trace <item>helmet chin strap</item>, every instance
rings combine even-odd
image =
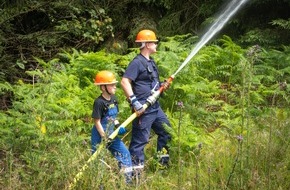
[[[106,92],[110,95],[111,95],[111,92],[110,94],[107,88],[107,85],[104,85],[105,87]]]
[[[104,86],[105,88],[105,92],[106,90],[107,94],[112,95],[111,92],[110,94],[107,88],[107,85],[101,85],[100,87]]]

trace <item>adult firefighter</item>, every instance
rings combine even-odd
[[[95,99],[93,107],[92,116],[94,120],[94,125],[91,133],[92,153],[96,152],[96,147],[102,140],[106,140],[107,138],[115,129],[116,118],[118,113],[118,105],[117,100],[115,95],[116,89],[116,83],[118,82],[112,72],[103,70],[98,73],[95,78],[95,85],[100,86],[101,94]],[[124,173],[127,183],[131,183],[132,169],[132,164],[131,160],[130,153],[127,148],[123,142],[119,137],[114,138],[107,147],[112,154],[118,161],[120,169]],[[119,131],[120,136],[126,132],[125,128],[121,128]]]
[[[172,138],[165,129],[164,125],[170,126],[169,120],[161,108],[158,101],[157,101],[145,110],[142,105],[146,103],[146,99],[152,94],[152,89],[158,90],[162,84],[166,90],[169,86],[169,82],[160,83],[158,69],[156,64],[150,55],[156,52],[158,41],[154,32],[150,30],[141,30],[137,35],[135,42],[139,43],[140,47],[140,53],[128,65],[121,81],[121,85],[132,107],[138,116],[132,121],[132,135],[129,149],[132,159],[133,171],[142,171],[144,167],[144,147],[149,141],[150,131],[152,128],[158,136],[157,143],[157,150],[159,153],[159,162],[164,166],[168,165],[169,158],[167,142]]]

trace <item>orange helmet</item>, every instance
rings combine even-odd
[[[150,30],[142,30],[137,34],[135,42],[156,42],[158,41],[154,32]]]
[[[97,85],[99,85],[114,84],[118,82],[115,77],[113,73],[109,71],[103,70],[104,71],[100,71],[99,74],[98,72],[95,78],[94,84]]]

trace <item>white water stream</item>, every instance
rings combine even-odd
[[[241,6],[245,4],[248,0],[232,0],[222,12],[218,18],[216,20],[210,27],[206,33],[202,36],[200,40],[196,45],[189,55],[178,69],[174,74],[173,77],[183,69],[188,63],[197,53],[213,36],[219,32],[228,21],[241,7]]]

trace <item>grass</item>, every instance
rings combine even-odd
[[[244,146],[248,155],[239,155],[239,140],[235,134],[230,135],[222,128],[216,130],[209,135],[206,143],[188,150],[181,144],[171,144],[171,164],[169,168],[165,170],[160,170],[154,157],[156,139],[155,135],[146,148],[146,166],[143,177],[139,183],[128,187],[124,182],[124,178],[119,172],[117,164],[115,160],[108,151],[102,151],[102,155],[90,164],[88,169],[84,173],[81,180],[77,184],[75,189],[98,189],[101,184],[107,189],[124,189],[161,190],[172,189],[176,190],[191,189],[197,190],[210,189],[273,189],[282,190],[290,188],[290,174],[289,125],[290,121],[288,115],[281,119],[278,116],[271,114],[256,119],[256,122],[252,122],[251,127],[251,132],[248,140],[249,146]],[[71,142],[78,135],[70,132],[65,138],[67,139],[57,144],[46,141],[38,142],[41,143],[47,143],[46,146],[33,147],[29,147],[21,152],[14,152],[13,149],[9,150],[1,149],[1,170],[0,189],[6,190],[35,189],[68,189],[69,185],[79,170],[87,161],[91,157],[89,140],[77,142]],[[247,159],[249,163],[243,167],[237,167],[242,161],[244,164]],[[108,166],[101,164],[100,159],[104,159]],[[176,151],[180,145],[181,152]]]

